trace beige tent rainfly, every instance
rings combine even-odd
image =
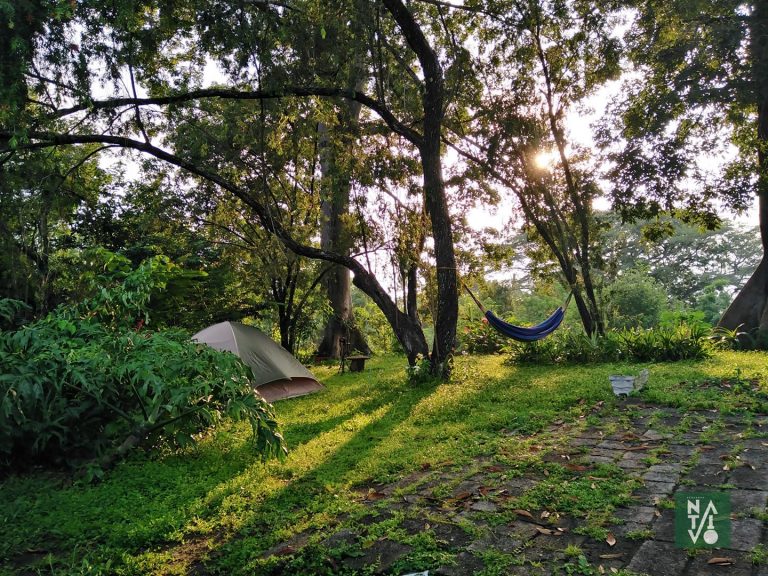
[[[228,351],[237,355],[252,369],[254,386],[260,395],[269,402],[309,394],[323,388],[311,372],[287,351],[258,329],[254,327],[235,322],[223,322],[210,326],[195,334],[192,339],[218,350]]]

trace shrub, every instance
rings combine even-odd
[[[99,291],[95,297],[74,307],[60,307],[44,318],[14,331],[0,333],[0,466],[42,463],[77,465],[96,459],[99,466],[107,466],[137,444],[184,446],[194,441],[195,435],[225,418],[247,419],[252,427],[255,448],[266,457],[282,455],[286,449],[271,407],[251,389],[248,369],[237,357],[191,342],[189,334],[179,330],[137,331],[131,328],[136,317],[143,318],[142,305],[148,302],[147,292],[158,288],[157,269],[168,271],[167,260],[148,262],[126,276],[122,284]]]
[[[17,325],[19,317],[23,311],[29,311],[29,306],[22,301],[6,298],[0,298],[0,330],[13,328]]]
[[[641,362],[652,361],[675,361],[707,358],[710,354],[710,340],[711,330],[700,325],[679,324],[673,327],[663,327],[650,330],[642,330],[638,329],[622,331],[620,335],[628,358]]]
[[[466,325],[463,331],[460,335],[460,348],[464,351],[475,354],[497,354],[502,352],[509,343],[508,339],[490,326],[484,322],[477,321]]]
[[[643,362],[675,361],[693,359],[702,359],[708,357],[712,346],[710,339],[711,330],[699,324],[690,325],[680,324],[676,326],[644,330],[638,328],[629,330],[609,331],[604,337],[592,336],[563,330],[556,332],[543,340],[531,343],[511,342],[509,349],[511,353],[508,363],[538,364],[615,362],[620,360]]]

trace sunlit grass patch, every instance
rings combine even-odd
[[[261,462],[249,448],[250,430],[243,424],[226,426],[205,438],[195,448],[170,454],[134,455],[95,485],[80,484],[61,474],[33,474],[5,479],[0,486],[0,566],[10,566],[29,549],[39,550],[60,573],[83,559],[99,570],[120,574],[170,573],[204,560],[213,572],[239,574],[265,569],[276,561],[258,558],[268,549],[302,535],[311,549],[346,522],[351,525],[376,508],[362,502],[369,487],[405,479],[395,497],[431,489],[433,480],[444,472],[461,479],[482,471],[481,461],[504,465],[502,476],[524,475],[541,481],[513,507],[531,506],[586,518],[586,526],[597,534],[609,519],[610,511],[624,501],[632,481],[615,468],[590,471],[588,477],[544,461],[544,454],[557,452],[573,431],[595,426],[607,432],[620,430],[626,401],[613,396],[607,377],[612,374],[634,374],[647,367],[651,377],[640,399],[689,409],[698,405],[742,412],[746,422],[751,418],[745,400],[756,391],[724,386],[701,389],[680,383],[712,382],[739,373],[754,380],[759,392],[767,391],[768,360],[765,354],[720,353],[708,361],[667,364],[613,364],[565,367],[507,366],[499,356],[456,358],[454,377],[448,382],[408,383],[402,357],[373,357],[364,372],[340,374],[334,365],[314,369],[327,388],[320,393],[275,404],[291,452],[284,462]],[[400,534],[415,550],[407,559],[438,557],[427,535],[422,540]],[[492,565],[502,567],[509,559],[499,556]],[[678,424],[679,431],[692,424],[690,418]],[[190,541],[207,543],[192,550]]]

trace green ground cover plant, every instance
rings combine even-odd
[[[613,396],[608,383],[609,374],[651,371],[643,399],[682,408],[713,407],[747,416],[756,406],[744,403],[744,392],[710,383],[734,378],[735,369],[752,389],[766,390],[767,359],[763,353],[717,352],[708,360],[653,364],[602,364],[587,366],[506,366],[500,356],[457,357],[452,381],[408,383],[402,356],[372,357],[365,372],[341,374],[332,366],[314,368],[328,388],[321,393],[276,404],[275,409],[291,451],[284,461],[263,462],[250,448],[250,430],[246,422],[226,424],[186,448],[134,453],[96,483],[77,481],[65,473],[39,472],[7,476],[0,485],[0,574],[183,574],[200,562],[210,574],[276,574],[290,565],[294,574],[319,574],[329,566],[313,551],[323,539],[344,526],[354,528],[372,508],[362,504],[377,486],[429,471],[437,475],[444,470],[473,472],[478,458],[506,463],[521,475],[547,471],[551,490],[528,493],[528,501],[508,502],[510,509],[525,504],[551,507],[585,518],[592,507],[619,504],[627,493],[622,474],[609,467],[590,474],[612,482],[591,480],[601,490],[588,489],[567,470],[542,462],[542,452],[531,448],[554,442],[546,430],[556,421],[579,427],[600,423],[601,418],[593,416],[596,405],[607,416],[624,401]],[[265,558],[264,552],[302,535],[307,538],[305,552]],[[412,538],[413,557],[425,562],[435,555],[432,537]],[[386,529],[389,519],[382,508],[381,526],[368,526],[371,535]],[[604,518],[593,517],[595,530]],[[696,382],[705,393],[698,399]],[[404,488],[403,495],[420,487]]]
[[[236,357],[193,343],[185,330],[146,330],[147,308],[152,293],[162,289],[178,269],[165,257],[151,258],[133,270],[116,256],[109,277],[102,277],[92,296],[75,305],[61,306],[39,320],[13,329],[0,331],[0,467],[17,469],[40,464],[85,468],[88,476],[98,475],[140,443],[175,448],[193,443],[197,435],[227,418],[246,420],[250,425],[256,450],[264,456],[282,456],[285,447],[270,406],[252,393],[248,370]],[[0,313],[9,324],[18,308],[13,302],[0,300]]]
[[[590,336],[578,331],[560,330],[543,340],[532,342],[518,342],[510,340],[505,348],[509,353],[508,362],[522,364],[575,364],[617,362],[674,362],[684,360],[702,360],[708,358],[718,346],[722,348],[727,345],[727,341],[719,337],[714,341],[711,328],[698,324],[681,323],[674,325],[660,326],[650,329],[637,328],[608,331],[604,337]]]

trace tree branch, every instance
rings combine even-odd
[[[265,90],[245,91],[233,89],[213,88],[203,89],[157,97],[140,98],[127,97],[98,100],[58,110],[51,118],[61,118],[85,110],[108,110],[126,106],[134,107],[155,105],[160,106],[183,103],[206,98],[218,98],[230,100],[263,100],[290,97],[306,97],[310,96],[343,98],[358,102],[376,113],[392,130],[418,146],[423,138],[419,133],[400,122],[384,104],[358,91],[346,89],[319,87],[288,87],[281,90]]]

